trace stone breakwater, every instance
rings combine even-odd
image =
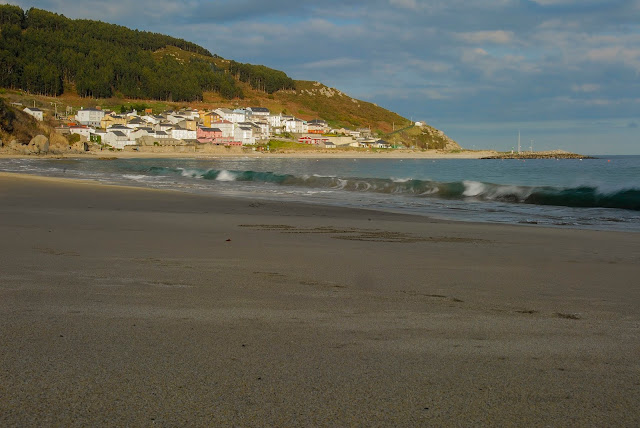
[[[538,152],[514,153],[499,153],[491,156],[481,157],[481,159],[520,159],[524,160],[529,159],[596,159],[595,157],[587,156],[579,154],[559,151],[552,151],[550,152]]]

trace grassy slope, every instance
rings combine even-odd
[[[296,91],[281,91],[270,95],[253,90],[249,85],[239,83],[245,94],[245,100],[225,100],[217,94],[209,93],[205,95],[205,106],[213,103],[230,107],[245,105],[265,107],[276,113],[284,111],[288,114],[294,115],[304,120],[321,119],[327,120],[333,127],[344,127],[348,128],[369,127],[373,130],[377,130],[384,134],[391,132],[395,123],[396,127],[408,126],[411,122],[397,114],[371,103],[354,99],[339,91],[328,87],[318,82],[306,81],[296,81]],[[228,69],[229,61],[222,58],[210,58],[169,46],[154,53],[158,59],[165,55],[171,55],[179,61],[184,62],[196,58],[211,62],[221,69]]]

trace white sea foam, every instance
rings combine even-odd
[[[526,188],[518,186],[498,186],[490,195],[491,199],[495,198],[499,198],[506,195],[516,195],[520,201],[526,200],[526,198],[530,196],[534,189],[535,188]]]
[[[343,179],[337,179],[337,185],[334,187],[341,190],[342,189],[344,189],[348,182],[347,180]]]
[[[192,169],[178,168],[178,170],[180,170],[182,176],[185,177],[199,178],[200,176],[200,172],[197,170]]]
[[[225,170],[220,171],[220,172],[216,178],[216,181],[231,182],[236,180],[236,178],[234,174],[226,170]]]
[[[472,197],[480,195],[486,191],[486,186],[482,183],[474,181],[463,181],[465,189],[463,193],[464,196]]]
[[[124,174],[122,177],[124,178],[133,180],[138,181],[146,181],[144,180],[148,178],[148,176],[144,175],[134,175]]]
[[[411,178],[398,178],[392,177],[391,180],[395,183],[403,183],[407,182],[411,180]]]

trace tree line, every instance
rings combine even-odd
[[[107,98],[116,95],[137,99],[150,99],[174,101],[193,101],[202,99],[204,90],[216,92],[228,99],[244,97],[234,77],[268,93],[293,87],[293,82],[285,73],[265,67],[232,62],[232,70],[219,69],[209,60],[216,57],[207,50],[191,42],[160,34],[129,29],[125,27],[91,20],[72,20],[58,14],[34,8],[24,11],[20,7],[0,4],[0,86],[43,95],[55,96],[64,93],[65,84],[75,84],[77,93],[82,97]],[[160,56],[153,53],[169,45],[200,56],[183,61],[167,54]]]
[[[253,89],[259,90],[270,94],[280,90],[290,90],[295,89],[295,84],[294,80],[287,76],[284,72],[272,69],[262,65],[256,65],[239,63],[235,61],[231,61],[229,71],[233,75],[239,80],[250,84]]]

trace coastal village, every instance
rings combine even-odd
[[[82,108],[73,115],[64,118],[63,124],[56,127],[56,131],[63,135],[78,134],[87,151],[90,145],[109,150],[168,152],[199,151],[214,147],[250,147],[261,150],[265,144],[274,138],[301,143],[325,149],[333,149],[340,147],[387,149],[396,148],[391,144],[374,136],[369,128],[350,129],[342,128],[333,130],[325,120],[319,119],[306,121],[290,115],[272,113],[265,107],[219,108],[211,110],[199,110],[188,108],[177,111],[167,111],[155,115],[152,110],[115,112],[98,108]],[[41,122],[45,118],[42,109],[26,107],[22,110]]]

